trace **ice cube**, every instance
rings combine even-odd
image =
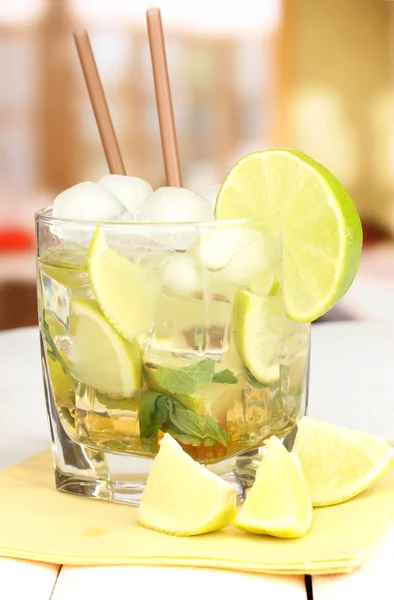
[[[74,220],[69,222],[64,222],[60,225],[53,225],[51,228],[52,233],[61,239],[79,243],[85,245],[90,241],[97,221],[119,221],[123,219],[125,212],[124,206],[112,193],[95,183],[89,182],[82,182],[64,191],[56,197],[53,206],[53,217]],[[81,224],[80,221],[89,221],[90,223]]]
[[[198,257],[206,268],[218,274],[223,279],[237,284],[248,283],[258,274],[267,268],[267,258],[266,241],[264,235],[256,229],[241,227],[219,229],[203,233],[197,245],[191,252]]]
[[[205,198],[197,195],[190,191],[182,188],[163,187],[156,190],[140,209],[135,214],[136,220],[142,222],[180,223],[189,222],[201,222],[212,221],[214,217],[212,206]]]
[[[133,215],[135,211],[139,209],[153,193],[153,189],[148,182],[140,178],[122,175],[111,174],[107,174],[100,179],[98,184],[116,196],[121,202],[127,210],[129,214]]]
[[[53,217],[96,222],[99,221],[113,221],[120,220],[125,212],[123,204],[109,191],[97,184],[92,182],[83,182],[67,189],[57,196],[53,204]]]
[[[198,194],[207,200],[208,200],[213,208],[214,209],[215,207],[217,195],[221,187],[221,185],[215,185],[201,192]]]
[[[163,285],[173,291],[188,294],[197,292],[202,289],[201,274],[195,261],[191,257],[184,255],[174,255],[167,260],[163,265],[161,271],[161,276]]]
[[[212,221],[214,218],[213,210],[208,201],[190,191],[183,188],[179,188],[163,187],[156,190],[140,209],[134,215],[136,222],[155,223],[168,223],[170,227],[150,232],[151,237],[157,242],[168,249],[175,250],[186,250],[197,240],[197,228],[193,227],[193,223],[200,222]],[[176,228],[171,228],[170,225],[178,223],[190,223],[190,226],[180,230]]]

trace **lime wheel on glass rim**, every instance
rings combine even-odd
[[[284,149],[273,149],[247,154],[230,171],[218,193],[215,209],[216,219],[258,218],[267,233],[278,236],[282,241],[283,263],[283,290],[286,313],[293,321],[312,322],[333,307],[344,295],[355,277],[361,256],[362,240],[362,229],[359,216],[353,203],[342,186],[331,172],[320,164],[302,153]]]

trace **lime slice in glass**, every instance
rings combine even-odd
[[[140,352],[137,342],[130,343],[124,340],[110,325],[94,301],[82,299],[74,299],[71,304],[71,315],[70,334],[72,345],[70,356],[71,370],[74,378],[97,389],[101,393],[107,393],[122,397],[130,397],[140,389],[142,384],[142,374]]]
[[[118,333],[131,342],[138,333],[147,329],[153,320],[157,298],[157,278],[151,277],[149,273],[108,247],[105,236],[98,225],[90,245],[88,255],[88,272],[95,297],[105,317]]]
[[[334,175],[321,165],[302,153],[289,150],[274,149],[248,154],[237,163],[227,176],[218,194],[214,215],[219,219],[257,218],[264,232],[282,239],[283,250],[283,289],[287,315],[293,320],[306,322],[313,321],[331,308],[346,292],[355,277],[360,260],[362,243],[362,230],[359,216],[352,201]]]
[[[153,463],[139,509],[139,523],[145,527],[173,535],[186,536],[201,534],[220,529],[228,525],[234,520],[236,512],[236,495],[235,490],[231,485],[196,462],[183,451],[181,447],[170,435],[166,433],[160,443],[160,450]]]
[[[304,477],[300,466],[297,462],[281,443],[279,439],[274,436],[265,442],[267,453],[257,470],[255,482],[249,492],[245,502],[237,516],[234,524],[240,529],[257,534],[265,534],[277,537],[288,538],[294,538],[304,536],[309,530],[312,523],[312,507]]]
[[[286,351],[286,346],[289,342],[296,325],[286,317],[282,296],[259,296],[245,290],[237,290],[234,299],[232,322],[232,334],[236,348],[246,367],[258,381],[268,384],[280,380],[280,358]]]

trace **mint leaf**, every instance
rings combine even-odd
[[[264,383],[257,380],[250,371],[246,368],[245,369],[245,373],[247,381],[249,382],[251,386],[257,389],[267,388],[267,384]]]
[[[225,369],[213,375],[212,382],[216,383],[227,384],[234,384],[238,383],[238,378],[233,374],[231,370],[227,369]]]
[[[166,431],[165,426],[166,424],[174,428],[180,433],[187,434],[192,436],[205,442],[206,439],[211,438],[218,442],[224,446],[228,445],[228,433],[217,425],[216,421],[209,415],[199,415],[191,410],[184,407],[181,403],[174,399],[171,399],[171,403],[167,420],[164,426],[163,431]]]
[[[140,435],[141,443],[144,449],[153,452],[157,450],[157,435],[168,415],[168,409],[167,402],[170,398],[161,394],[160,392],[147,391],[142,396],[140,410]]]
[[[120,398],[113,397],[97,392],[96,393],[97,400],[109,410],[125,410],[136,411],[138,407],[138,402],[136,398],[128,397],[118,397]]]
[[[229,437],[227,432],[218,426],[215,420],[209,415],[201,416],[186,408],[177,400],[160,392],[148,391],[142,395],[140,411],[140,435],[141,443],[144,449],[153,452],[157,450],[157,435],[159,430],[170,433],[174,438],[183,443],[198,446],[202,443],[210,447],[217,442],[224,446],[228,444]]]
[[[179,369],[173,369],[165,367],[159,367],[155,374],[155,379],[160,386],[171,394],[185,394],[189,395],[194,393],[200,389],[206,387],[212,380],[214,374],[215,364],[214,359],[204,359],[190,366]]]
[[[168,433],[175,439],[179,442],[184,444],[193,446],[197,447],[201,445],[201,439],[194,436],[178,432],[177,430],[170,427],[166,425],[166,433]],[[216,442],[216,440],[209,438],[204,438],[204,446],[213,446]]]

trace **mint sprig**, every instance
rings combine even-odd
[[[198,446],[202,443],[210,446],[217,442],[226,447],[229,439],[228,433],[217,425],[216,421],[209,415],[199,415],[186,408],[177,400],[160,392],[148,391],[142,395],[140,413],[140,437],[143,448],[148,451],[153,452],[157,450],[157,435],[159,430],[170,433],[174,438],[183,443]]]
[[[171,394],[185,394],[189,395],[194,393],[200,389],[206,387],[212,380],[215,368],[215,361],[209,358],[200,361],[192,365],[184,367],[180,369],[174,369],[166,367],[159,367],[155,374],[155,379],[159,385]]]
[[[159,367],[155,373],[155,379],[159,386],[170,394],[180,394],[191,395],[202,389],[211,383],[234,384],[239,381],[229,369],[225,369],[215,374],[215,360],[208,358],[200,361],[192,365],[177,369],[165,367]]]
[[[238,378],[233,374],[231,370],[227,369],[225,369],[213,375],[212,382],[216,383],[225,384],[234,384],[238,383]]]

